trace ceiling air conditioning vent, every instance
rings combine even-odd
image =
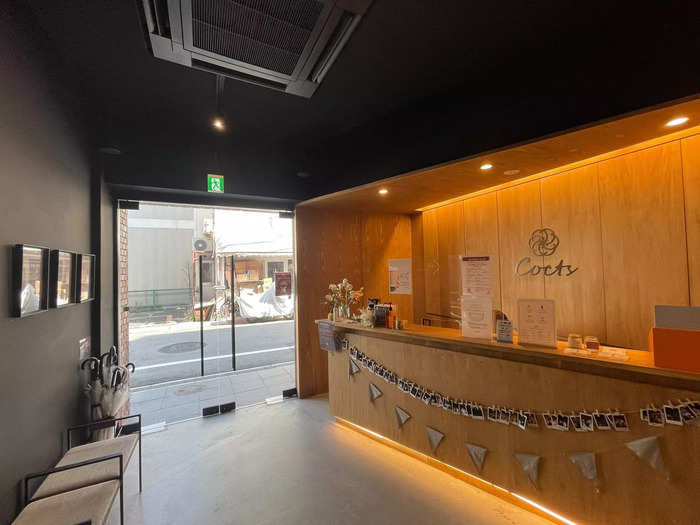
[[[142,0],[141,13],[149,47],[155,57],[225,76],[306,97],[312,95],[341,51],[372,0]]]

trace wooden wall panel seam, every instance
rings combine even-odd
[[[686,181],[684,158],[684,141],[679,139],[681,178],[681,183],[683,199],[683,211],[684,229],[686,244],[686,261],[688,272],[688,298],[689,304],[693,305],[693,286],[692,288],[693,275],[691,266],[690,249],[688,234],[688,215],[687,204]]]

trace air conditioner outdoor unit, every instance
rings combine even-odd
[[[205,238],[199,238],[193,241],[193,250],[199,252],[206,252],[211,251],[211,244],[209,240]]]
[[[155,57],[308,98],[314,93],[369,6],[373,0],[141,0],[140,10],[149,48]]]

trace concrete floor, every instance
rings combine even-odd
[[[142,494],[138,494],[136,462],[132,461],[125,480],[126,523],[130,525],[189,524],[256,524],[263,525],[296,524],[314,525],[343,524],[505,524],[542,525],[548,522],[416,460],[335,423],[328,413],[327,398],[293,399],[274,405],[252,407],[217,417],[189,421],[169,426],[166,431],[144,436],[144,486]],[[118,523],[118,506],[114,507],[109,524]]]

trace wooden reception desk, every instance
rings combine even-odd
[[[521,430],[515,426],[476,420],[422,403],[365,369],[350,377],[348,350],[328,354],[330,412],[338,418],[378,434],[404,446],[542,505],[575,523],[610,523],[622,520],[632,523],[697,523],[700,512],[700,427],[693,425],[653,427],[641,421],[638,413],[627,414],[630,431],[563,432],[544,428],[541,418],[537,429]],[[623,362],[572,356],[559,349],[525,347],[461,338],[458,330],[411,325],[407,330],[368,329],[356,324],[338,322],[333,328],[363,353],[401,376],[448,396],[466,400],[538,412],[558,410],[562,412],[604,410],[637,411],[651,403],[659,406],[670,400],[700,399],[700,374],[656,368],[648,352],[628,351],[629,361]],[[624,443],[649,436],[657,436],[670,479],[653,469],[627,449]],[[566,455],[575,452],[596,452],[600,484],[598,492]],[[515,453],[541,455],[538,489],[533,486],[514,458]],[[467,452],[466,441],[488,448],[482,473],[477,473]],[[431,453],[426,431],[428,425],[445,435],[435,453]],[[400,429],[394,409],[398,405],[412,416]],[[373,382],[382,392],[382,396],[370,403],[368,383]]]

